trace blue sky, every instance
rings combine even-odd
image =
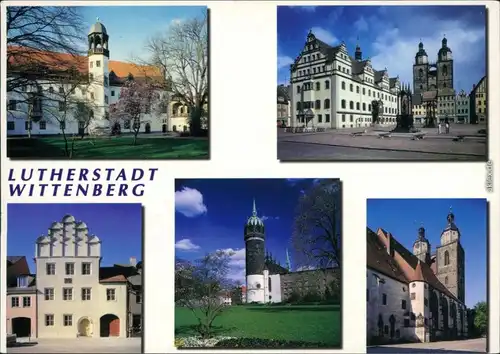
[[[110,37],[109,43],[110,55],[110,60],[129,61],[134,57],[144,55],[144,43],[151,37],[158,33],[165,33],[171,24],[180,21],[196,17],[203,13],[208,8],[205,6],[142,6],[86,6],[81,8],[86,25],[89,29],[92,24],[96,22],[96,18],[99,17],[100,22],[104,24]]]
[[[252,214],[253,199],[255,198],[258,217],[263,219],[266,229],[266,248],[282,265],[286,265],[286,248],[289,247],[290,257],[294,256],[290,244],[293,225],[295,208],[303,190],[316,181],[312,179],[194,179],[192,180],[176,180],[176,192],[175,196],[176,214],[175,223],[176,257],[186,260],[198,259],[206,253],[215,251],[219,249],[230,249],[235,252],[231,262],[232,270],[230,276],[233,280],[243,280],[245,272],[244,229],[247,220]]]
[[[412,82],[412,68],[419,41],[422,40],[430,61],[436,61],[439,47],[444,34],[453,53],[455,75],[454,86],[457,91],[463,89],[469,93],[473,84],[478,82],[485,74],[485,6],[296,6],[278,6],[278,82],[282,83],[289,79],[289,66],[302,49],[308,32],[310,28],[318,38],[332,45],[337,45],[344,41],[351,55],[353,56],[358,36],[364,59],[370,56],[374,69],[381,70],[387,67],[390,77],[399,76],[403,82]]]
[[[389,232],[402,244],[411,251],[417,236],[417,230],[422,224],[426,231],[426,237],[431,244],[433,254],[435,252],[435,248],[440,242],[440,234],[447,224],[447,217],[451,206],[455,219],[455,223],[461,232],[461,243],[465,253],[465,294],[467,307],[473,307],[478,301],[486,301],[487,295],[487,203],[486,199],[367,199],[367,226],[375,232],[379,227]]]
[[[88,204],[8,204],[7,227],[7,256],[26,256],[32,273],[37,270],[33,261],[35,254],[35,242],[38,237],[46,234],[52,222],[61,220],[67,214],[73,215],[77,221],[84,221],[89,229],[89,233],[97,235],[101,239],[102,266],[110,266],[116,263],[127,264],[131,257],[136,257],[137,261],[142,260],[142,204],[100,204],[96,203]]]

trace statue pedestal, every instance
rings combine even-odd
[[[402,114],[397,116],[397,126],[391,131],[396,132],[404,132],[408,133],[413,132],[413,116],[409,114]]]

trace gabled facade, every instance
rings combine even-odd
[[[361,49],[358,45],[353,57],[349,53],[345,43],[332,47],[319,39],[310,31],[301,52],[290,67],[291,87],[291,126],[310,126],[337,129],[369,126],[372,121],[372,101],[382,101],[382,109],[379,115],[381,124],[391,125],[396,123],[397,109],[397,95],[401,86],[398,77],[389,78],[388,69],[378,70],[373,68],[370,59],[363,59]]]
[[[412,252],[399,243],[393,235],[380,228],[376,233],[367,228],[367,343],[374,344],[403,341],[413,341],[426,342],[445,339],[458,339],[467,337],[467,309],[465,303],[465,283],[464,274],[465,254],[460,243],[460,233],[454,222],[454,215],[450,212],[447,218],[448,223],[441,235],[441,242],[434,255],[431,255],[431,246],[425,235],[425,229],[420,227]]]
[[[457,122],[460,123],[469,124],[470,122],[470,108],[469,95],[463,90],[462,90],[457,94],[456,99],[456,114]]]
[[[485,75],[484,77],[480,79],[478,83],[474,85],[469,96],[470,113],[471,117],[471,122],[485,124],[487,121],[487,79]]]

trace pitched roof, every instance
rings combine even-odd
[[[367,257],[368,261],[367,266],[379,272],[397,280],[407,283],[417,281],[423,281],[427,283],[435,289],[460,302],[440,281],[432,269],[430,264],[423,262],[394,238],[390,233],[380,228],[375,233],[367,227]]]
[[[23,258],[25,256],[7,256],[7,262],[11,264],[13,264],[17,262]]]
[[[115,266],[111,267],[99,267],[99,281],[102,283],[107,283],[126,282],[128,277],[136,274],[136,271],[134,267],[126,267]]]
[[[81,55],[74,55],[66,53],[61,53],[37,50],[35,49],[15,46],[11,46],[6,50],[9,54],[8,58],[9,70],[21,70],[38,66],[43,67],[49,70],[58,71],[62,71],[67,70],[73,67],[82,73],[88,73],[88,57]],[[135,77],[147,77],[158,78],[162,77],[161,70],[157,67],[145,65],[140,65],[120,61],[108,60],[108,69],[110,73],[113,72],[118,78],[126,78],[130,73]]]

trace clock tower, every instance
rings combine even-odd
[[[252,216],[249,217],[245,226],[244,235],[246,254],[246,274],[247,296],[247,303],[257,302],[261,303],[265,302],[265,279],[264,275],[265,261],[265,230],[263,222],[257,215],[256,205],[254,199],[253,206]]]

